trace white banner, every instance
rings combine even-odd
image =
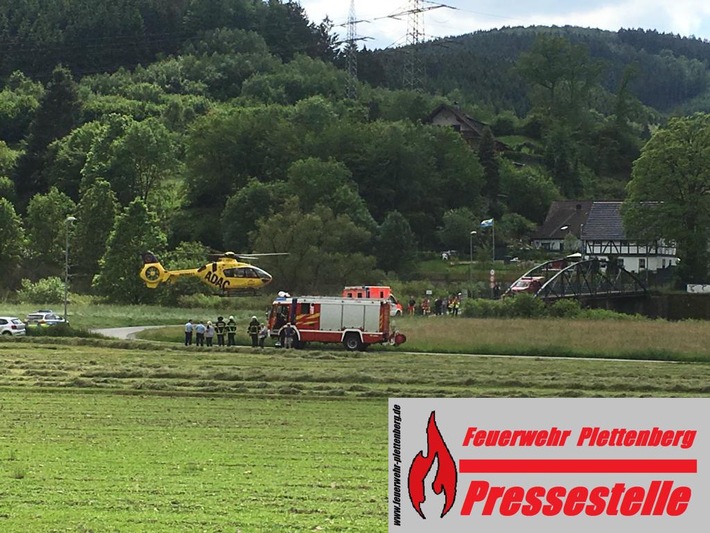
[[[389,532],[431,533],[530,531],[551,533],[634,532],[702,531],[710,521],[710,415],[710,398],[694,399],[408,399],[389,400]]]

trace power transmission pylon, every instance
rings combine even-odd
[[[409,0],[408,9],[404,12],[408,14],[407,23],[407,31],[405,43],[405,56],[403,82],[404,87],[408,89],[417,90],[423,88],[423,66],[419,48],[420,44],[424,38],[424,33],[422,12],[429,9],[423,8],[421,0]]]
[[[351,0],[350,8],[347,25],[346,53],[348,77],[346,91],[347,98],[354,99],[357,97],[357,82],[358,78],[357,69],[357,33],[355,11],[355,1]]]

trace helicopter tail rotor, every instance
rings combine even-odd
[[[166,271],[152,252],[146,252],[142,254],[144,265],[139,274],[147,287],[152,289],[156,288],[161,282],[165,281],[168,276]]]

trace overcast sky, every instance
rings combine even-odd
[[[440,3],[420,0],[423,8],[442,4],[450,7],[432,9],[420,14],[426,39],[451,36],[507,26],[555,25],[559,26],[570,25],[616,31],[622,28],[636,28],[649,29],[710,40],[710,0],[481,0],[448,0]],[[360,48],[364,43],[369,49],[405,45],[407,30],[407,15],[394,19],[385,17],[408,10],[411,0],[355,0],[356,19],[370,21],[357,24],[357,36],[371,38],[359,42]],[[312,22],[320,23],[327,15],[336,25],[344,24],[334,29],[344,40],[347,34],[346,24],[350,7],[350,0],[299,0]]]

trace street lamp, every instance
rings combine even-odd
[[[68,286],[69,266],[69,225],[77,219],[73,216],[68,216],[65,220],[65,255],[64,298],[64,314],[63,314],[65,325],[67,321],[67,319]]]
[[[473,257],[473,236],[477,234],[478,233],[474,230],[470,232],[470,244],[469,255],[470,259],[469,264],[469,290],[471,289],[472,283],[472,279]]]

